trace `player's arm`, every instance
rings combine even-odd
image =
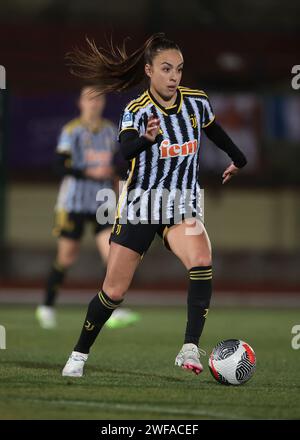
[[[208,138],[219,148],[226,152],[233,162],[227,167],[222,176],[223,179],[222,184],[224,184],[231,179],[232,176],[238,172],[240,168],[244,167],[247,163],[247,159],[243,153],[234,143],[231,139],[222,128],[214,119],[209,125],[203,128],[204,131]]]
[[[121,132],[119,138],[121,145],[121,150],[123,157],[127,160],[131,160],[156,142],[156,138],[159,132],[160,126],[159,119],[154,117],[155,116],[150,116],[148,119],[145,134],[140,137],[137,130],[133,129],[128,130],[128,129]]]
[[[105,180],[112,177],[113,171],[113,167],[109,166],[103,167],[104,166],[94,167],[89,167],[82,169],[72,167],[72,160],[71,153],[68,152],[60,153],[57,152],[55,161],[53,166],[55,174],[61,178],[68,175],[74,177],[78,179],[89,179],[97,181]]]
[[[118,145],[118,147],[114,153],[112,163],[114,170],[114,176],[117,181],[126,179],[128,167],[128,163],[121,152],[120,145]]]
[[[214,120],[211,124],[206,127],[203,127],[203,129],[208,138],[219,148],[228,154],[228,155],[232,160],[235,167],[240,168],[244,167],[247,163],[247,159],[241,150],[236,146],[232,140],[218,123]]]
[[[123,156],[127,161],[132,159],[144,151],[155,142],[150,141],[144,136],[139,136],[138,132],[133,130],[128,130],[120,134],[120,138],[121,150]]]
[[[227,167],[222,176],[223,178],[223,184],[230,180],[232,176],[238,172],[240,168],[244,167],[246,165],[247,161],[245,156],[242,152],[234,143],[231,139],[225,132],[222,128],[215,120],[215,116],[211,104],[206,94],[202,99],[203,113],[202,128],[209,139],[219,148],[226,152],[233,162]]]
[[[85,178],[84,171],[85,170],[78,169],[73,167],[72,164],[72,160],[71,153],[69,152],[56,152],[53,167],[53,169],[56,175],[61,178],[67,175],[69,175],[78,178]]]
[[[55,156],[53,164],[53,170],[56,175],[61,178],[68,175],[78,178],[85,178],[84,174],[84,170],[74,167],[72,156],[73,147],[75,140],[75,135],[73,130],[69,126],[69,124],[66,124],[61,131],[56,149]]]

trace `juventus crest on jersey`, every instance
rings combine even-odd
[[[119,137],[126,130],[135,130],[141,137],[145,132],[148,119],[151,114],[160,119],[160,131],[154,144],[131,160],[131,167],[125,187],[120,197],[117,217],[134,221],[138,216],[141,221],[155,221],[164,222],[177,216],[199,216],[199,206],[200,188],[197,177],[199,170],[199,152],[201,136],[201,128],[208,126],[214,119],[214,114],[207,95],[202,90],[196,90],[185,87],[178,87],[176,103],[167,109],[159,104],[149,90],[145,91],[142,95],[128,104],[122,114],[119,127]]]

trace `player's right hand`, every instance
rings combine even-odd
[[[144,137],[153,142],[154,142],[156,137],[159,132],[160,128],[160,120],[153,115],[151,114],[149,118],[148,119],[146,130]]]

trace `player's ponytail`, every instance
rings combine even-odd
[[[71,73],[85,80],[97,90],[101,93],[120,92],[128,90],[142,82],[145,77],[144,67],[146,63],[152,64],[153,58],[162,50],[174,49],[180,51],[178,45],[165,37],[164,33],[156,33],[147,39],[145,43],[131,54],[127,54],[126,47],[126,39],[121,47],[115,47],[111,40],[108,49],[97,47],[95,42],[86,38],[87,44],[87,50],[77,49],[67,55],[67,59],[71,68]]]

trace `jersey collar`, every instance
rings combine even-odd
[[[169,107],[165,107],[160,104],[155,98],[151,92],[148,88],[147,93],[150,99],[155,106],[159,108],[159,109],[163,114],[168,115],[179,113],[181,109],[182,101],[182,96],[181,92],[179,88],[177,88],[177,95],[175,103],[171,106]]]
[[[100,119],[96,125],[92,128],[81,118],[79,118],[80,121],[83,127],[92,133],[96,134],[97,133],[103,129],[104,123],[102,119]]]

